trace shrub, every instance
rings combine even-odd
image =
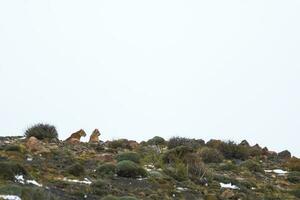
[[[111,189],[111,185],[108,183],[102,180],[99,179],[97,180],[91,184],[92,192],[97,195],[104,195],[108,193],[109,193],[109,192]]]
[[[109,196],[106,196],[100,199],[103,200],[120,200],[118,198],[112,195],[107,195]]]
[[[252,160],[248,160],[244,162],[240,165],[244,167],[245,167],[251,171],[254,172],[259,172],[264,173],[264,171],[260,164]]]
[[[164,138],[157,136],[153,137],[153,138],[148,140],[147,143],[147,144],[152,145],[165,145],[166,141],[165,142]]]
[[[249,150],[247,147],[240,145],[238,145],[231,141],[227,142],[222,142],[219,146],[218,148],[221,153],[223,153],[224,157],[228,159],[235,159],[246,160],[249,156]]]
[[[294,189],[296,190],[292,190],[291,193],[291,195],[292,193],[295,197],[300,198],[300,189]]]
[[[146,175],[146,171],[141,167],[135,163],[131,161],[127,160],[123,160],[123,161],[118,162],[116,168],[116,172],[118,176],[125,177],[130,177],[134,178],[141,177],[145,177]]]
[[[206,143],[207,146],[212,148],[219,149],[219,147],[223,142],[220,140],[211,139],[211,140]]]
[[[207,171],[205,165],[202,161],[200,157],[195,153],[189,153],[184,157],[183,162],[186,164],[188,172],[189,177],[193,178],[194,179],[195,177],[199,179],[200,178],[204,175],[205,175],[206,171]]]
[[[100,175],[102,177],[109,176],[113,176],[115,174],[116,166],[112,163],[106,163],[104,164],[99,166],[96,170],[97,175]]]
[[[300,172],[291,172],[289,173],[287,178],[289,182],[297,184],[298,183],[300,183]]]
[[[202,159],[205,163],[218,163],[222,162],[224,158],[223,157],[221,153],[218,150],[211,148],[206,147],[202,149],[201,148],[200,155]]]
[[[33,126],[26,130],[25,135],[26,138],[31,138],[29,137],[33,136],[40,140],[47,139],[58,139],[58,134],[56,128],[54,126],[47,124],[41,124],[41,123]]]
[[[184,181],[188,179],[188,170],[186,166],[183,162],[177,161],[176,163],[172,163],[171,166],[164,167],[164,169],[163,169],[166,174],[172,177],[178,181]]]
[[[114,140],[109,142],[108,145],[109,148],[119,149],[117,148],[126,149],[131,149],[131,145],[130,147],[129,142],[127,139],[117,139],[119,140]]]
[[[119,162],[125,160],[129,160],[136,163],[140,163],[140,155],[138,153],[132,152],[124,152],[126,153],[122,153],[116,156],[116,160]]]
[[[170,163],[174,162],[179,159],[183,159],[183,158],[186,154],[194,152],[192,151],[194,150],[189,147],[185,146],[179,146],[175,148],[174,148],[170,150],[169,150],[162,155],[162,159],[164,163]]]
[[[194,149],[199,148],[199,147],[204,145],[206,143],[202,140],[190,139],[182,137],[173,137],[169,140],[168,145],[168,149],[172,149],[177,147],[180,146],[186,146],[190,147]]]
[[[290,170],[295,171],[300,171],[300,159],[299,159],[295,157],[294,157],[290,159],[289,160],[286,165]]]
[[[234,164],[232,162],[229,162],[225,163],[221,163],[219,167],[220,170],[229,171],[234,171],[238,169],[238,167]]]
[[[5,147],[5,151],[12,151],[21,152],[22,150],[22,148],[18,145],[9,145]]]
[[[67,169],[68,173],[74,176],[78,177],[84,174],[85,173],[85,169],[84,168],[81,164],[77,163],[76,163],[72,165]]]
[[[129,196],[122,196],[124,197],[120,197],[119,200],[139,200],[137,198]]]
[[[27,175],[27,172],[23,166],[17,163],[8,161],[6,162],[0,162],[0,178],[7,180],[14,180],[16,175]]]

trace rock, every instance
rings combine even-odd
[[[31,136],[33,137],[30,137],[27,141],[25,145],[28,150],[34,153],[38,154],[42,153],[46,153],[50,152],[50,150],[45,148],[43,143],[35,137]]]
[[[70,144],[76,144],[80,143],[80,140],[76,138],[70,138],[67,142]]]
[[[132,150],[137,148],[139,145],[139,143],[133,140],[130,140],[129,139],[128,144],[130,148],[131,150],[132,148]]]
[[[246,141],[248,140],[243,140],[240,144],[240,145],[249,147],[250,146],[248,142]]]
[[[226,190],[221,194],[221,198],[224,199],[229,199],[235,196],[234,192],[231,190],[228,189]]]
[[[103,153],[105,154],[101,154],[97,155],[97,160],[100,160],[104,162],[113,162],[114,163],[115,162],[114,155],[110,153]]]
[[[291,158],[291,154],[288,150],[284,150],[286,151],[283,151],[279,153],[278,154],[278,158],[284,160],[290,159]]]

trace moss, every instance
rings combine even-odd
[[[147,174],[145,170],[141,167],[135,163],[131,161],[127,160],[124,160],[119,162],[116,167],[116,172],[118,176],[125,177],[130,177],[134,178],[141,177],[145,177]]]
[[[122,196],[124,197],[120,197],[119,200],[139,200],[137,198],[129,196]]]
[[[107,195],[109,196],[106,196],[100,199],[103,200],[119,200],[118,197],[116,197],[112,195]]]
[[[7,151],[12,151],[21,152],[22,150],[21,146],[17,145],[13,145],[15,144],[6,146],[4,150]]]
[[[296,183],[294,184],[300,183],[300,172],[292,172],[288,174],[287,180],[292,183]]]
[[[241,166],[245,167],[249,170],[253,172],[257,172],[264,173],[264,171],[260,164],[258,162],[251,160],[246,160],[248,161],[244,161],[241,165]]]
[[[140,163],[140,159],[141,159],[139,154],[134,152],[124,152],[126,153],[122,153],[116,156],[116,160],[119,162],[125,160],[129,160],[136,163]]]
[[[193,149],[196,149],[204,145],[205,143],[204,141],[200,139],[201,140],[192,139],[181,137],[172,137],[168,142],[168,149],[172,149],[177,147],[180,146],[187,146]]]

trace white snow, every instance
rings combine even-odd
[[[32,157],[28,157],[27,160],[28,161],[32,161],[34,159]]]
[[[82,181],[74,179],[69,179],[65,178],[62,180],[75,183],[79,183],[86,184],[90,185],[92,182],[86,178]]]
[[[22,199],[18,196],[14,195],[0,195],[0,199],[1,198],[5,200],[20,200]]]
[[[187,188],[179,187],[175,188],[179,191],[187,191],[189,189]]]
[[[240,188],[234,185],[231,184],[233,183],[224,184],[226,183],[220,183],[221,188],[225,188],[234,189],[240,189]]]
[[[288,171],[285,171],[281,169],[276,169],[272,170],[263,170],[267,173],[274,173],[279,175],[283,175],[288,173]]]
[[[15,177],[16,181],[22,184],[25,184],[25,181],[23,175],[16,175]]]
[[[34,180],[27,180],[26,183],[35,185],[39,187],[42,187],[42,184],[40,184]]]
[[[16,175],[15,178],[18,183],[25,184],[26,183],[27,184],[31,184],[35,185],[39,187],[42,187],[42,184],[40,184],[34,180],[25,180],[23,176],[24,175]]]

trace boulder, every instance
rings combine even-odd
[[[291,154],[288,150],[284,150],[286,151],[283,151],[279,153],[278,154],[278,158],[281,159],[286,160],[291,158]]]
[[[243,140],[240,144],[240,145],[249,147],[250,146],[247,140]]]
[[[234,192],[231,190],[228,189],[226,190],[221,194],[221,198],[224,199],[229,199],[235,196]]]
[[[130,140],[129,139],[128,144],[130,148],[131,150],[132,148],[132,150],[137,148],[139,145],[139,143],[133,140]]]
[[[45,148],[43,143],[35,137],[31,136],[33,137],[30,137],[27,141],[25,145],[27,149],[31,152],[39,154],[40,153],[46,153],[50,152],[50,150]]]

